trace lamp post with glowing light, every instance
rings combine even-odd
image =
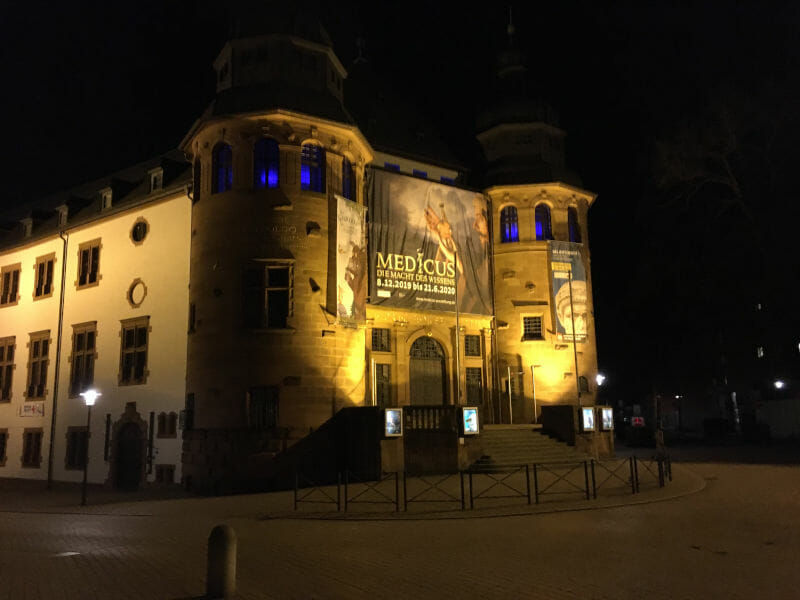
[[[84,465],[82,487],[81,505],[85,507],[87,496],[87,485],[88,473],[89,451],[90,431],[91,423],[91,413],[92,407],[101,393],[92,388],[80,394],[83,398],[87,409],[87,421]]]

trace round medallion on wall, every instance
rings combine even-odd
[[[140,217],[134,224],[130,232],[130,236],[133,243],[137,245],[141,244],[149,233],[149,223],[145,219]]]
[[[147,287],[141,279],[137,278],[131,283],[126,296],[128,303],[134,308],[140,307],[147,295]]]

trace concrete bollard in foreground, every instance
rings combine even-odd
[[[235,531],[228,525],[218,525],[213,528],[209,536],[208,543],[206,597],[210,599],[228,599],[233,598],[236,588],[236,561],[237,543]]]

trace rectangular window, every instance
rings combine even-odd
[[[50,331],[44,331],[30,334],[29,349],[28,372],[28,378],[26,396],[28,400],[45,398],[46,393],[46,383],[49,360],[48,360],[50,340]]]
[[[147,368],[147,360],[149,336],[149,316],[121,321],[121,339],[119,385],[136,385],[146,383],[148,373]]]
[[[454,179],[449,177],[443,176],[441,176],[440,179],[441,182],[448,185],[454,185]]]
[[[391,352],[390,330],[385,328],[374,328],[372,331],[372,351],[377,352]]]
[[[397,164],[386,162],[385,161],[384,166],[386,170],[399,172],[401,167]]]
[[[174,483],[175,465],[157,464],[156,467],[156,483],[163,484],[170,484]]]
[[[158,431],[157,436],[160,438],[173,438],[177,437],[177,427],[178,415],[174,412],[167,413],[161,412],[158,416]]]
[[[65,468],[69,470],[74,470],[83,469],[86,463],[88,448],[88,435],[86,427],[68,427],[67,434],[67,441],[65,461]]]
[[[99,259],[101,244],[101,240],[98,239],[80,244],[78,255],[78,279],[76,284],[78,288],[97,284],[100,277],[99,272]]]
[[[70,397],[75,397],[92,386],[94,373],[94,364],[96,356],[96,322],[73,325],[72,355],[71,360]]]
[[[0,338],[0,402],[8,402],[11,400],[14,365],[15,343],[15,337],[8,337],[4,338]]]
[[[0,270],[0,306],[7,306],[14,305],[18,302],[19,296],[18,294],[21,264],[17,264],[4,267]]]
[[[388,364],[375,364],[375,378],[376,402],[379,407],[384,408],[391,406],[391,366]]]
[[[50,255],[38,257],[35,264],[35,276],[34,299],[39,299],[51,296],[53,291],[53,280],[55,257],[55,253]]]
[[[543,339],[542,316],[527,316],[523,318],[523,340],[538,340]]]
[[[29,468],[39,468],[41,463],[42,429],[25,429],[23,433],[23,444],[22,467]]]
[[[466,370],[467,405],[472,406],[478,406],[482,404],[483,400],[482,371],[480,367],[467,367]]]
[[[7,429],[0,429],[0,467],[4,467],[6,463],[7,453],[7,442],[8,436]]]
[[[282,329],[287,327],[287,319],[292,313],[293,289],[293,266],[287,263],[267,262],[246,270],[244,276],[244,327],[257,329],[270,328]]]
[[[476,335],[465,335],[464,342],[464,352],[465,356],[476,357],[481,357],[481,349],[480,336]]]
[[[265,387],[250,387],[249,394],[249,408],[248,419],[250,428],[261,430],[269,430],[277,427],[279,414],[278,392],[278,388],[273,386]]]
[[[428,175],[426,171],[416,170],[418,169],[413,169],[412,172],[413,176],[423,178],[427,178]]]

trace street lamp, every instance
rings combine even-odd
[[[601,373],[597,373],[595,378],[597,386],[602,386],[606,380],[606,376]]]
[[[773,386],[777,389],[782,389],[786,386],[785,385],[784,381],[780,380],[775,380]]]
[[[81,395],[87,408],[87,424],[85,449],[84,466],[82,488],[81,505],[86,506],[87,490],[88,465],[89,459],[89,447],[91,420],[91,411],[92,407],[95,403],[97,398],[103,394],[94,389],[90,389],[79,394]]]

